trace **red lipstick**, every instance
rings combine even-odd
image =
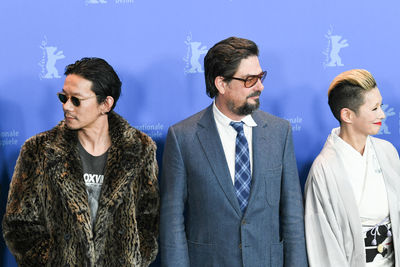
[[[382,122],[375,122],[377,123],[373,123],[380,126],[381,126]]]

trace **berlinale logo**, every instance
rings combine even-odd
[[[192,41],[192,35],[190,32],[185,42],[187,46],[187,51],[186,55],[183,59],[186,63],[186,65],[184,71],[185,74],[190,73],[203,73],[204,71],[200,62],[200,56],[207,53],[207,51],[206,46],[202,46],[201,47],[202,43],[197,41]]]
[[[61,59],[65,58],[65,57],[62,50],[58,51],[57,52],[58,48],[55,46],[49,46],[48,43],[46,35],[41,43],[40,47],[42,50],[42,58],[40,62],[38,63],[41,68],[41,72],[39,75],[40,79],[46,79],[61,78],[55,65],[58,60]]]
[[[333,35],[333,34],[332,26],[328,31],[328,32],[325,36],[326,39],[328,39],[328,43],[327,47],[323,53],[324,54],[326,58],[324,64],[323,64],[325,68],[327,67],[344,66],[344,65],[340,56],[339,57],[339,53],[341,49],[349,46],[349,45],[346,39],[342,39],[343,37],[339,35]]]
[[[88,5],[102,4],[106,4],[109,3],[105,0],[85,0],[85,4]],[[115,4],[132,4],[136,1],[134,0],[114,0],[115,2]]]
[[[104,0],[85,0],[86,5],[91,4],[105,4],[108,2]]]

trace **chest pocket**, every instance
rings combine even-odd
[[[281,188],[282,166],[280,166],[275,168],[266,170],[265,172],[266,192],[267,200],[270,206],[275,206],[279,204],[281,189]]]

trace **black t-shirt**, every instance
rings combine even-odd
[[[86,190],[88,195],[88,200],[89,204],[92,227],[94,227],[94,225],[98,208],[98,203],[103,182],[104,178],[104,173],[107,159],[108,151],[103,154],[99,156],[94,156],[88,153],[78,141],[78,146],[80,157],[82,162],[83,174],[83,178],[86,186]]]

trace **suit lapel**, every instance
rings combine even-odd
[[[240,218],[242,215],[231,178],[225,155],[213,115],[212,106],[211,104],[207,109],[198,123],[199,125],[199,129],[197,133],[200,143],[207,158],[213,172],[226,197],[227,197],[232,206]]]
[[[253,118],[257,124],[257,126],[252,128],[252,142],[253,164],[252,179],[251,188],[248,206],[246,212],[255,204],[252,203],[256,201],[256,197],[259,193],[259,190],[263,189],[266,187],[261,183],[265,182],[262,174],[265,166],[265,162],[266,156],[265,156],[269,150],[268,143],[266,138],[268,135],[267,130],[268,130],[266,122],[259,119],[254,112]]]

